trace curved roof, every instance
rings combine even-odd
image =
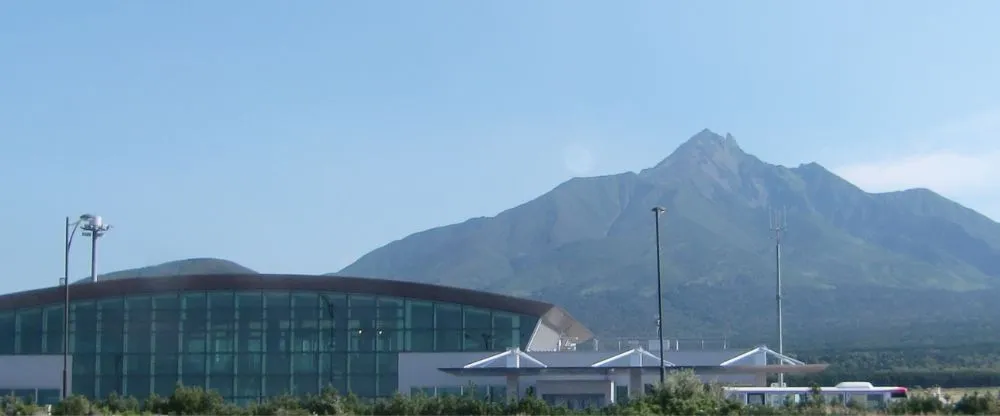
[[[593,337],[592,333],[560,307],[544,302],[460,288],[412,282],[357,277],[265,274],[212,274],[208,275],[189,275],[162,277],[141,277],[72,284],[70,288],[71,300],[85,300],[109,297],[170,292],[224,290],[268,290],[323,291],[371,294],[446,302],[540,317],[541,321],[551,328],[583,341]],[[46,288],[0,295],[0,310],[33,307],[62,303],[65,295],[62,286]]]

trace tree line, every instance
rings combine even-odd
[[[829,367],[824,372],[800,376],[790,376],[789,382],[798,385],[817,384],[827,386],[844,381],[868,381],[877,385],[894,385],[912,387],[926,387],[935,386],[947,388],[960,387],[987,387],[1000,386],[1000,351],[995,343],[985,343],[959,346],[939,347],[890,347],[846,350],[840,349],[828,349],[808,351],[795,354],[796,358],[813,363],[829,363]]]
[[[92,402],[80,395],[72,396],[52,407],[54,415],[219,415],[236,416],[281,415],[582,415],[792,415],[955,414],[1000,414],[1000,398],[983,395],[968,395],[950,404],[930,396],[920,394],[891,403],[885,408],[867,408],[863,403],[853,402],[844,405],[825,403],[817,388],[801,403],[772,407],[747,406],[725,398],[721,386],[703,383],[690,371],[671,372],[665,384],[636,399],[624,400],[606,407],[573,410],[562,406],[552,406],[530,393],[517,400],[506,401],[482,399],[467,395],[430,397],[397,395],[392,398],[369,402],[350,395],[344,396],[329,388],[318,394],[299,397],[285,395],[244,406],[228,403],[216,391],[178,385],[169,397],[153,395],[140,402],[137,398],[115,395]],[[10,396],[2,398],[2,408],[8,416],[39,414],[39,407]]]

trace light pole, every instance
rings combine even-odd
[[[651,210],[654,214],[655,222],[656,249],[657,271],[657,293],[658,315],[657,323],[658,325],[659,347],[659,355],[660,359],[659,372],[661,386],[665,385],[664,350],[663,320],[662,289],[662,275],[660,237],[660,228],[659,221],[661,214],[665,213],[666,209],[657,205]]]
[[[110,225],[104,224],[100,216],[90,216],[86,224],[81,227],[85,231],[82,235],[91,238],[91,282],[96,282],[97,280],[96,268],[97,248],[97,239],[105,234],[111,227]]]
[[[70,217],[65,217],[64,259],[64,275],[63,279],[64,289],[63,338],[63,358],[62,381],[62,397],[65,401],[67,397],[68,381],[68,362],[70,301],[69,286],[69,257],[72,239],[81,223],[85,221],[91,221],[94,216],[87,214],[82,214],[77,221],[71,222]]]

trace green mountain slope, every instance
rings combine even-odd
[[[231,261],[213,258],[194,258],[168,262],[157,265],[112,272],[98,276],[98,280],[110,280],[141,277],[156,277],[186,275],[236,274],[254,274],[258,272]],[[87,277],[76,282],[77,283],[89,282],[91,278]]]
[[[662,219],[665,288],[671,335],[726,334],[761,341],[761,331],[773,332],[774,264],[773,234],[769,230],[769,208],[780,207],[787,213],[787,229],[782,248],[789,325],[804,334],[819,321],[828,327],[861,329],[866,326],[909,325],[918,322],[990,316],[1000,310],[988,302],[1000,286],[1000,224],[929,191],[915,190],[885,194],[869,194],[814,163],[789,168],[767,164],[744,152],[732,137],[705,130],[691,138],[658,165],[640,172],[569,180],[542,196],[490,218],[480,218],[417,233],[373,251],[337,273],[437,283],[537,297],[560,303],[602,334],[650,334],[655,316],[655,260],[652,206],[660,204],[669,210]]]

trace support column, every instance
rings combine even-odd
[[[520,396],[519,383],[519,376],[516,374],[506,374],[506,383],[507,401],[515,401],[519,400]]]
[[[629,384],[628,389],[630,398],[638,398],[644,394],[644,386],[642,378],[642,368],[633,368],[629,370]]]

